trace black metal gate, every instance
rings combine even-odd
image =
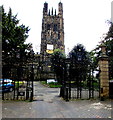
[[[109,85],[109,98],[112,99],[113,99],[113,89],[112,91],[113,85],[113,80],[110,80]]]
[[[3,65],[2,70],[2,79],[0,79],[1,83],[2,101],[3,100],[28,100],[32,101],[33,99],[33,80],[34,82],[33,68],[32,64],[30,65],[31,64],[27,65],[27,63],[24,67],[24,65],[17,65],[11,66],[7,65]]]
[[[69,58],[67,59],[66,59],[65,63],[66,65],[64,69],[64,73],[63,78],[64,78],[62,82],[62,84],[60,96],[64,98],[67,102],[70,99],[92,99],[99,98],[100,96],[100,92],[99,94],[100,88],[100,84],[99,77],[98,79],[94,73],[94,68],[93,70],[92,66],[89,66],[89,69],[86,76],[86,73],[85,75],[83,74],[84,70],[84,68],[80,65],[79,64],[75,67],[72,61],[71,62]]]

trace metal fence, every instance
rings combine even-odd
[[[28,65],[24,66],[18,66],[18,65],[14,67],[15,66],[7,66],[3,65],[2,72],[2,78],[0,79],[1,81],[1,88],[2,96],[2,100],[28,100],[32,101],[33,99],[33,85],[34,77],[33,72],[34,74],[33,70],[33,66]]]

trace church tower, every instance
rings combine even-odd
[[[58,8],[58,13],[57,15],[56,10],[57,9],[53,10],[53,7],[51,11],[50,8],[48,11],[48,3],[46,2],[44,3],[43,12],[42,24],[41,41],[41,48],[40,53],[42,57],[43,65],[44,72],[45,71],[50,71],[51,67],[51,63],[50,58],[52,52],[53,54],[53,50],[56,49],[60,49],[64,52],[65,52],[64,39],[64,27],[63,10],[63,4],[60,2],[59,1]]]

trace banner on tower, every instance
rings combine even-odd
[[[53,52],[53,45],[49,44],[47,44],[47,48],[46,52],[50,54],[54,53]]]

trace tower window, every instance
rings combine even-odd
[[[45,23],[45,30],[47,26]]]
[[[54,24],[54,26],[53,30],[56,31],[57,31],[57,24]]]
[[[44,30],[44,22],[42,25],[42,30]]]
[[[58,33],[58,39],[60,39],[60,33]]]
[[[50,30],[50,24],[47,24],[47,30]]]

